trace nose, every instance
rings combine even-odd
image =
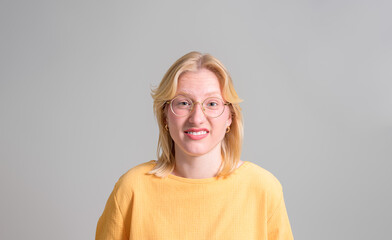
[[[196,124],[199,124],[204,122],[206,118],[206,117],[202,109],[202,105],[199,102],[195,102],[192,111],[189,116],[189,122]]]

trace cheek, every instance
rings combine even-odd
[[[221,119],[219,119],[219,121],[214,122],[214,127],[216,131],[219,131],[219,133],[225,133],[227,126],[231,125],[230,124],[230,120],[226,120],[228,119],[225,117]]]
[[[169,114],[167,118],[167,124],[168,126],[171,131],[169,132],[172,134],[177,134],[178,130],[182,128],[183,122],[183,120],[179,118],[178,118],[174,115],[171,113],[167,113]]]

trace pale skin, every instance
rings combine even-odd
[[[202,110],[200,104],[196,104],[193,110],[189,116],[179,117],[173,114],[169,108],[166,108],[166,121],[169,128],[170,134],[174,142],[175,152],[175,168],[172,174],[180,177],[196,179],[211,178],[217,175],[222,160],[221,151],[221,143],[226,133],[226,128],[232,124],[230,108],[227,105],[223,114],[216,118],[212,118],[205,115]],[[214,73],[206,69],[201,69],[196,72],[187,72],[181,75],[178,81],[178,85],[176,95],[181,94],[185,94],[190,97],[195,102],[201,102],[208,97],[213,96],[223,99],[218,79]],[[209,131],[204,138],[196,140],[190,138],[185,132],[189,128],[206,129]],[[241,166],[244,161],[240,161],[237,167]]]

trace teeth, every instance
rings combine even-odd
[[[205,131],[200,131],[198,132],[186,132],[189,134],[196,135],[200,135],[208,133]]]

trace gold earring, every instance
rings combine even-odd
[[[166,123],[165,127],[166,131],[170,130],[168,129],[168,125]]]
[[[228,126],[226,130],[226,133],[230,132],[230,126]]]

